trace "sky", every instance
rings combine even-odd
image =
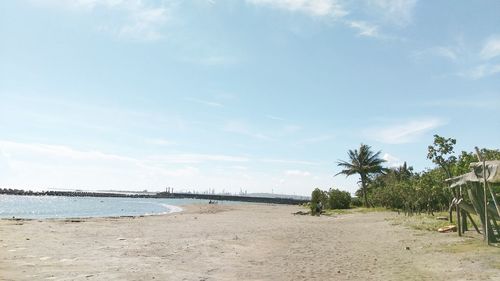
[[[388,167],[399,166],[405,161],[417,171],[435,167],[426,157],[427,146],[432,143],[434,134],[457,139],[456,151],[472,151],[475,147],[500,148],[500,1],[331,0],[20,0],[0,2],[0,187],[39,190],[67,188],[74,189],[162,190],[172,186],[175,191],[258,192],[309,195],[314,188],[336,188],[353,192],[358,188],[358,177],[333,176],[340,171],[336,161],[347,160],[347,151],[367,143],[384,158]]]

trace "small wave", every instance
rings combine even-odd
[[[182,212],[183,210],[182,208],[178,206],[165,204],[161,204],[161,205],[169,210],[169,211],[162,213],[163,214],[175,213]]]

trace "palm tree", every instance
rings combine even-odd
[[[345,168],[334,176],[341,174],[345,174],[347,177],[355,174],[359,174],[360,178],[361,186],[361,190],[363,195],[364,203],[365,207],[368,207],[367,192],[367,186],[370,174],[379,174],[384,173],[386,169],[380,165],[386,161],[379,157],[381,152],[373,153],[370,146],[361,143],[359,150],[349,150],[348,154],[349,158],[349,161],[344,161],[340,160],[337,162],[338,166]]]

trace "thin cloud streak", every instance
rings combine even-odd
[[[417,3],[417,0],[367,0],[368,6],[373,12],[380,14],[383,20],[392,24],[402,27],[406,26],[412,22],[413,18],[413,12]]]
[[[273,120],[280,121],[286,121],[286,119],[284,118],[272,115],[266,115],[265,117]]]
[[[369,138],[383,143],[392,144],[399,144],[410,143],[418,141],[422,136],[428,132],[433,130],[446,124],[446,122],[440,119],[434,118],[430,118],[432,119],[415,120],[403,123],[385,127],[373,128],[365,130],[365,135]]]
[[[337,1],[333,0],[248,0],[245,2],[258,6],[266,6],[271,7],[277,9],[286,10],[292,12],[300,12],[312,16],[318,17],[322,17],[341,18],[347,15],[348,13]]]
[[[208,106],[213,107],[224,107],[224,105],[218,102],[213,101],[209,101],[196,98],[190,97],[189,97],[184,100],[191,102]]]
[[[347,21],[346,24],[350,27],[357,30],[359,36],[372,37],[376,38],[380,36],[378,28],[378,26],[369,23],[364,21]]]
[[[273,138],[260,132],[256,132],[248,128],[248,127],[245,123],[238,121],[230,121],[226,123],[224,127],[224,131],[238,134],[261,140],[268,141],[272,141],[275,139]]]
[[[98,30],[112,33],[118,37],[143,41],[155,41],[164,38],[161,30],[167,22],[169,18],[169,10],[163,2],[159,5],[148,5],[143,1],[104,0],[75,0],[71,1],[59,0],[37,0],[33,2],[38,4],[58,7],[75,12],[88,13],[94,13],[98,10],[103,10],[108,13],[118,15],[120,19],[117,23],[112,25],[106,24],[96,25]]]
[[[453,47],[445,46],[436,46],[424,50],[422,51],[415,52],[413,55],[414,58],[418,58],[418,59],[422,58],[426,56],[439,57],[444,58],[448,60],[453,62],[457,62],[461,53],[461,50],[457,48]]]
[[[487,63],[485,64],[481,64],[474,67],[466,71],[465,71],[458,73],[458,76],[460,76],[474,80],[477,80],[500,73],[500,64],[491,64]]]
[[[297,170],[287,170],[286,172],[285,170],[285,175],[288,176],[294,176],[307,177],[311,176],[311,173],[307,171]]]
[[[463,99],[457,98],[445,100],[441,100],[429,101],[421,104],[424,106],[431,107],[441,107],[458,108],[481,109],[500,109],[500,100],[497,96],[491,95],[493,96],[478,96],[474,99]]]
[[[500,56],[500,36],[491,36],[485,43],[480,53],[481,58],[487,60]]]

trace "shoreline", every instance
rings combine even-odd
[[[182,207],[181,206],[171,205],[167,205],[168,207],[172,207],[173,211],[169,212],[165,212],[149,214],[149,213],[144,214],[140,215],[131,215],[109,216],[99,216],[77,217],[64,217],[42,218],[35,218],[11,217],[13,218],[0,217],[0,221],[67,221],[80,220],[78,221],[86,220],[101,219],[105,219],[109,218],[109,219],[132,218],[139,218],[153,216],[165,216],[183,212],[185,210],[183,207],[192,206],[190,205],[186,205]]]
[[[111,219],[130,218],[139,218],[153,216],[164,216],[182,212],[185,210],[178,206],[174,207],[181,209],[175,211],[152,214],[134,215],[107,216],[80,217],[48,218],[24,218],[20,217],[6,218],[0,218],[0,220],[11,221],[61,221],[82,220],[103,219],[107,219],[107,218]]]

